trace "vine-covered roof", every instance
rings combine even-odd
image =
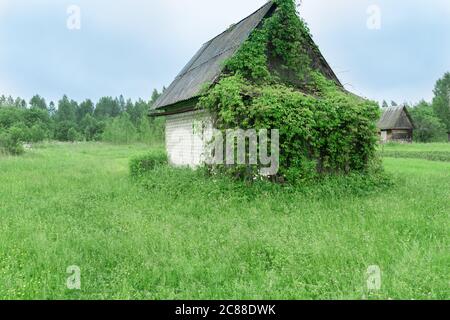
[[[265,5],[249,16],[237,23],[233,25],[228,29],[203,45],[200,49],[176,77],[175,79],[151,108],[151,112],[159,109],[163,109],[199,96],[203,88],[206,83],[213,83],[218,79],[222,72],[224,66],[224,62],[235,55],[252,33],[262,22],[267,17],[276,9],[276,4],[272,1],[268,1]],[[333,80],[340,86],[340,83],[336,76],[318,50],[315,50],[318,54],[313,60],[317,60],[323,72],[329,78]],[[308,42],[313,46],[315,46],[314,42],[308,37]]]

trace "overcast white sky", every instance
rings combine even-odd
[[[148,99],[153,89],[168,85],[184,65],[203,43],[263,5],[266,0],[113,0],[0,0],[0,94],[10,94],[28,99],[37,92],[49,100],[58,100],[64,93],[77,100],[88,98],[96,100],[101,96],[123,94],[127,97]],[[338,76],[350,91],[372,99],[415,102],[423,98],[430,101],[435,81],[450,69],[450,0],[303,0],[301,15],[309,25],[314,39]],[[67,29],[67,7],[77,4],[81,10],[81,30]],[[368,29],[367,22],[373,15],[366,10],[375,4],[381,11],[380,29]]]

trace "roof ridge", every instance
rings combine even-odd
[[[266,4],[262,6],[258,9],[249,15],[237,22],[231,25],[232,26],[228,28],[219,34],[212,38],[208,41],[203,44],[203,45],[210,44],[212,41],[221,36],[225,33],[230,31],[234,29],[238,25],[247,19],[254,15],[258,12],[262,10],[267,6],[270,4],[270,5],[274,5],[275,3],[274,4],[273,0],[269,0]]]

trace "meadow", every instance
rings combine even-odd
[[[102,143],[45,143],[36,146],[20,157],[0,156],[0,299],[449,299],[450,162],[403,157],[384,157],[384,165],[394,184],[383,189],[355,185],[344,179],[325,182],[321,185],[297,188],[263,184],[249,185],[220,178],[211,178],[186,169],[157,168],[145,179],[137,181],[129,177],[128,163],[131,157],[163,146],[131,145],[113,145]],[[383,147],[383,152],[450,152],[450,144],[404,146],[390,145]],[[81,290],[69,290],[66,285],[69,265],[81,268]],[[372,265],[381,269],[381,289],[368,291],[367,270]]]
[[[450,143],[429,143],[399,144],[393,143],[382,146],[380,149],[381,154],[385,157],[401,158],[414,159],[423,159],[435,161],[439,161],[450,162]]]

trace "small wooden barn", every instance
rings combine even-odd
[[[204,44],[181,71],[152,107],[150,111],[150,116],[166,116],[166,148],[171,165],[196,167],[204,162],[205,147],[212,138],[213,132],[212,118],[204,112],[196,109],[197,102],[205,84],[213,84],[217,82],[222,74],[224,62],[235,55],[252,33],[269,17],[277,10],[277,6],[273,1],[269,1],[255,12]],[[315,48],[310,50],[316,68],[320,70],[324,75],[342,87],[337,77],[309,36],[310,48]]]
[[[407,106],[397,106],[391,107],[385,109],[379,122],[378,123],[378,127],[380,134],[381,142],[384,143],[391,142],[395,142],[412,143],[413,139],[413,132],[415,128],[413,121],[406,107]]]

